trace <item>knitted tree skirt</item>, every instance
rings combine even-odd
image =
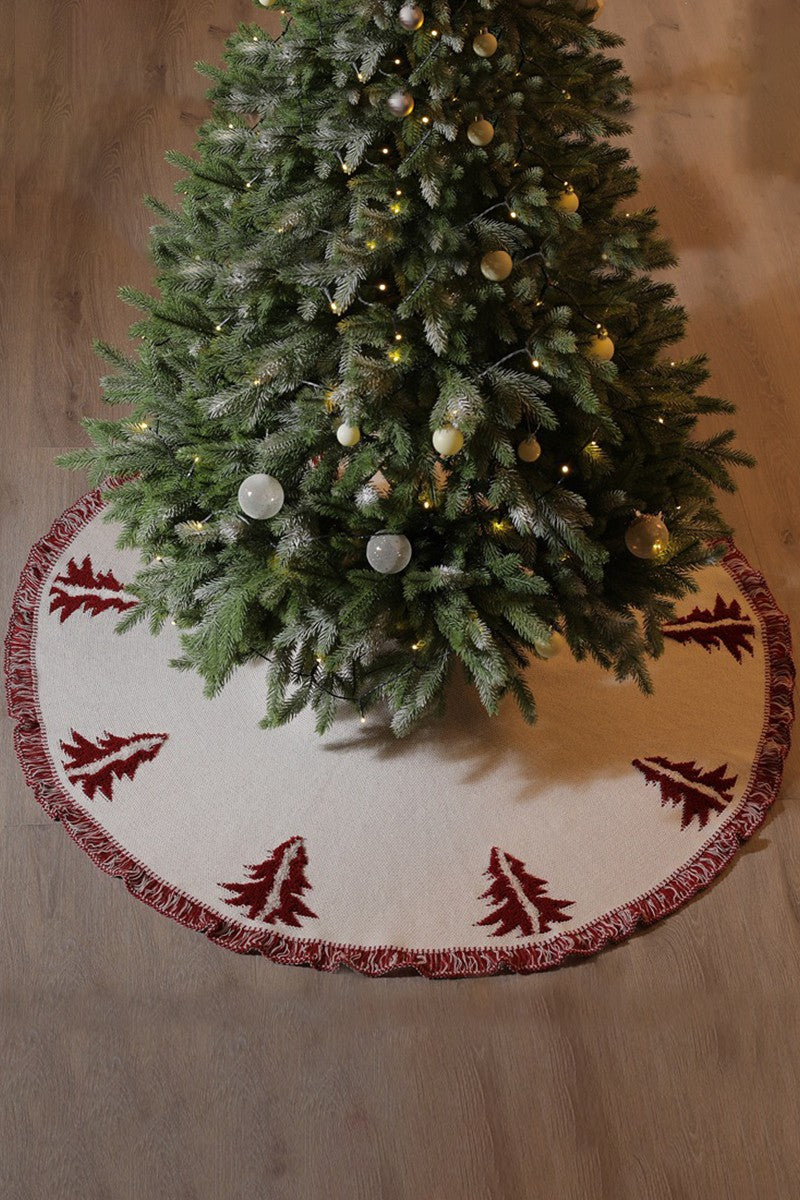
[[[722,562],[699,573],[700,588],[665,628],[667,652],[652,664],[654,697],[566,653],[528,669],[540,714],[536,727],[526,726],[510,700],[492,721],[467,685],[453,684],[446,717],[397,742],[379,717],[342,716],[322,740],[315,735],[310,713],[277,731],[263,731],[264,665],[242,666],[220,696],[207,700],[199,677],[167,665],[180,651],[178,632],[170,625],[155,639],[144,624],[121,636],[115,623],[136,601],[125,589],[139,562],[139,554],[115,548],[119,528],[104,519],[100,491],[86,495],[63,514],[31,552],[16,594],[6,644],[7,697],[20,763],[36,798],[98,865],[152,907],[232,950],[330,971],[344,965],[373,976],[410,969],[432,978],[537,971],[601,949],[674,911],[715,878],[763,820],[779,788],[791,733],[793,673],[789,626],[761,576],[731,543]]]

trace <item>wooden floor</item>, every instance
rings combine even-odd
[[[413,978],[373,981],[346,973],[330,977],[226,953],[135,902],[44,817],[23,784],[3,720],[0,870],[2,991],[0,1193],[9,1200],[517,1200],[790,1200],[800,1173],[800,749],[789,761],[782,797],[765,827],[711,891],[662,925],[591,961],[544,976],[435,984]],[[0,470],[2,612],[30,545],[85,487],[51,464],[57,450],[82,442],[79,415],[101,411],[92,336],[123,344],[133,314],[114,297],[121,282],[148,287],[146,190],[169,199],[175,174],[162,160],[167,146],[189,151],[206,108],[193,60],[217,57],[226,32],[255,11],[246,0],[4,0],[6,36],[15,23],[16,63],[4,66],[8,151],[3,155],[1,220],[12,256],[0,329],[4,408]],[[794,0],[608,0],[604,17],[628,38],[626,60],[639,94],[633,150],[643,173],[643,199],[655,202],[683,260],[676,281],[693,318],[686,349],[711,353],[715,391],[737,401],[740,442],[760,460],[758,472],[740,473],[742,492],[723,504],[741,545],[800,627],[800,253],[800,5]]]

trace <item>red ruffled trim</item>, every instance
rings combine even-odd
[[[761,739],[743,802],[694,857],[654,890],[579,928],[539,942],[493,948],[467,947],[417,951],[395,947],[366,947],[289,937],[268,929],[258,930],[225,918],[156,876],[148,867],[134,858],[85,812],[62,787],[49,754],[39,712],[35,668],[35,621],[42,590],[54,564],[83,528],[104,509],[103,495],[123,480],[108,480],[104,486],[82,497],[55,521],[48,535],[33,546],[16,591],[4,650],[8,713],[15,722],[14,744],[25,778],[45,812],[58,821],[103,871],[122,880],[131,894],[157,910],[236,953],[263,955],[276,962],[332,971],[344,966],[374,977],[409,970],[430,978],[481,976],[505,972],[528,973],[552,969],[574,955],[591,955],[677,910],[716,878],[765,818],[778,793],[791,740],[795,672],[788,618],[778,609],[764,579],[730,540],[721,563],[744,592],[763,625],[766,646],[768,702]]]

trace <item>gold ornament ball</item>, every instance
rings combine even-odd
[[[530,463],[535,463],[540,458],[542,451],[541,445],[535,436],[531,435],[520,443],[517,449],[518,456],[523,462]]]
[[[419,6],[412,4],[406,4],[400,9],[399,16],[400,24],[406,29],[413,32],[419,30],[422,26],[425,19],[423,11]]]
[[[477,36],[473,42],[473,50],[479,57],[488,58],[495,54],[499,45],[496,37],[489,32],[484,32]]]
[[[566,640],[562,634],[557,630],[553,630],[549,638],[534,641],[534,646],[539,656],[547,661],[563,651],[567,644]]]
[[[460,430],[451,425],[446,425],[434,431],[432,438],[433,446],[442,457],[452,457],[460,452],[464,444],[464,437]]]
[[[614,358],[615,348],[615,342],[605,333],[593,337],[587,349],[588,356],[596,361],[605,362],[609,361]]]
[[[480,147],[485,147],[493,140],[495,133],[494,126],[488,120],[482,119],[474,121],[468,128],[467,133],[469,141],[474,145]]]
[[[408,116],[413,112],[415,104],[413,96],[408,92],[404,90],[398,90],[390,95],[387,100],[387,106],[392,115],[403,118]]]
[[[499,282],[507,279],[513,269],[513,259],[505,250],[491,251],[484,255],[481,261],[481,272],[488,280]]]
[[[650,514],[644,514],[637,517],[627,529],[625,535],[625,542],[628,549],[634,556],[647,560],[652,560],[659,557],[669,544],[670,536],[668,528],[660,517]]]
[[[337,439],[340,445],[347,447],[352,447],[358,444],[361,438],[361,433],[359,427],[351,425],[345,422],[340,425],[336,432]]]
[[[573,213],[577,212],[580,202],[578,194],[571,188],[560,193],[556,202],[556,207],[561,211],[567,213]]]

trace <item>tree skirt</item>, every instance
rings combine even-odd
[[[120,615],[137,603],[124,587],[139,564],[139,553],[115,548],[119,527],[104,519],[99,490],[73,504],[31,552],[16,594],[6,645],[7,698],[24,775],[42,806],[100,866],[147,904],[229,949],[330,971],[344,965],[373,976],[409,968],[431,978],[536,971],[557,966],[573,954],[589,955],[672,912],[711,882],[763,820],[779,789],[793,718],[790,631],[762,577],[730,543],[722,563],[699,573],[700,590],[665,628],[667,652],[652,665],[655,695],[645,698],[632,683],[619,683],[591,662],[577,663],[569,653],[529,667],[541,717],[534,728],[525,725],[511,702],[491,721],[466,685],[453,684],[446,717],[398,743],[379,718],[344,717],[320,740],[307,713],[279,731],[263,731],[264,665],[242,666],[221,695],[208,701],[197,676],[168,667],[181,648],[173,626],[154,639],[143,625],[122,636],[113,632]]]

